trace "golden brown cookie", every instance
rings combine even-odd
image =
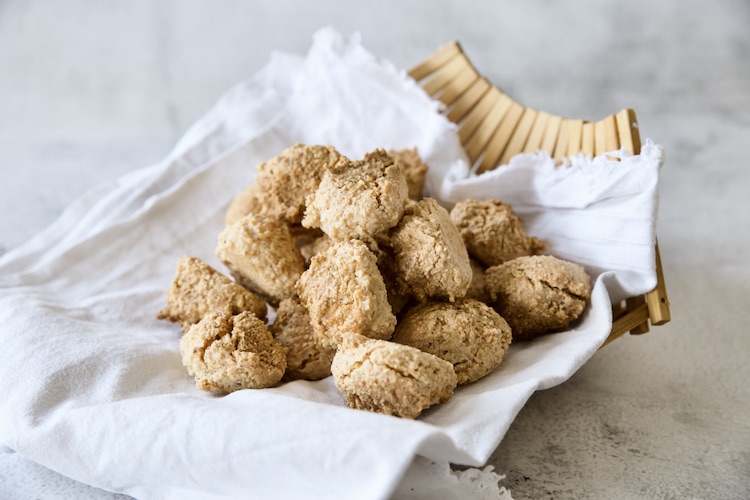
[[[235,196],[231,202],[226,212],[225,219],[225,226],[233,225],[232,224],[249,213],[259,213],[262,206],[258,198],[258,184],[252,183]]]
[[[333,361],[332,370],[335,385],[343,395],[349,407],[412,419],[417,417],[430,406],[448,401],[452,395],[457,383],[456,375],[451,364],[431,354],[425,353],[411,347],[381,340],[357,339],[349,337],[338,351]]]
[[[395,327],[396,319],[387,300],[387,294],[383,279],[378,269],[375,256],[364,243],[358,240],[349,240],[333,244],[329,249],[314,256],[307,271],[302,274],[296,286],[301,301],[307,308],[315,331],[327,345],[334,346],[341,343],[345,335],[358,334],[373,338],[389,339]]]
[[[234,315],[238,314],[244,311],[250,311],[264,321],[266,317],[266,304],[262,299],[238,284],[232,281],[196,257],[183,256],[178,260],[175,277],[170,288],[167,292],[167,306],[157,314],[157,318],[178,323],[185,332],[194,324],[199,322],[203,317],[212,312],[226,311]]]
[[[219,236],[216,254],[229,269],[238,283],[266,298],[271,304],[276,305],[283,299],[294,295],[294,285],[305,268],[305,262],[291,235],[287,223],[251,213],[245,216],[224,230]]]
[[[428,167],[427,165],[423,163],[415,147],[411,149],[405,149],[398,151],[389,150],[389,154],[393,157],[395,162],[400,166],[404,174],[408,188],[408,198],[415,200],[420,200],[424,189]]]
[[[530,256],[516,258],[501,265],[492,267],[486,270],[487,287],[496,310],[511,326],[514,339],[527,340],[548,332],[566,329],[570,323],[581,315],[590,297],[591,289],[591,279],[580,265],[550,256]]]
[[[439,357],[453,365],[457,378],[458,384],[467,384],[480,379],[492,372],[503,360],[511,341],[511,329],[507,322],[493,309],[479,301],[462,299],[452,303],[436,303],[422,304],[410,310],[399,323],[391,341],[413,347]]]
[[[337,163],[342,156],[331,146],[316,145],[312,146],[297,144],[284,151],[278,156],[261,164],[257,167],[255,180],[257,187],[257,196],[261,214],[284,220],[291,224],[299,224],[302,220],[306,207],[306,198],[317,190],[325,171]]]
[[[183,363],[190,375],[195,377],[197,388],[208,391],[231,392],[241,389],[255,389],[273,386],[281,380],[286,367],[285,350],[274,341],[266,325],[252,313],[246,311],[236,316],[226,313],[211,313],[189,329],[180,341],[180,350]]]
[[[269,328],[276,342],[287,350],[287,366],[283,381],[300,380],[317,380],[325,378],[331,375],[331,365],[336,349],[323,344],[315,333],[307,310],[296,297],[282,300],[278,308],[276,321]]]
[[[472,274],[467,251],[457,229],[450,219],[448,212],[433,199],[426,198],[420,201],[407,204],[403,218],[391,234],[391,247],[393,251],[393,259],[392,268],[404,293],[414,296],[421,302],[433,300],[453,300],[464,296],[470,285]]]
[[[306,227],[319,227],[334,240],[341,241],[353,238],[362,238],[375,235],[395,226],[403,215],[403,206],[408,194],[408,188],[402,171],[394,162],[391,156],[381,149],[367,154],[362,161],[352,162],[342,157],[335,166],[327,169],[317,190],[308,198],[306,211],[302,224]]]
[[[450,214],[451,219],[458,228],[469,253],[487,266],[495,266],[517,257],[532,255],[542,250],[545,246],[538,238],[526,236],[522,222],[515,214],[509,206],[496,199],[489,199],[482,201],[467,199],[455,205]]]

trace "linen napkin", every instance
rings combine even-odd
[[[647,141],[639,157],[618,152],[623,161],[577,158],[567,167],[556,169],[547,155],[521,155],[496,172],[472,177],[454,126],[438,113],[440,107],[401,71],[365,50],[357,37],[345,38],[331,29],[319,30],[305,59],[278,53],[256,76],[230,90],[206,116],[193,126],[163,162],[96,188],[71,205],[55,223],[25,245],[0,258],[0,445],[72,478],[105,489],[144,498],[385,498],[393,492],[416,455],[435,461],[477,466],[486,461],[531,393],[568,379],[601,346],[611,327],[611,300],[650,290],[654,285],[654,232],[661,148]],[[547,241],[551,253],[583,264],[596,279],[589,308],[572,330],[512,346],[502,366],[487,378],[457,390],[450,402],[428,410],[416,421],[348,409],[330,378],[316,382],[298,381],[263,390],[245,390],[222,396],[199,392],[181,364],[178,327],[156,320],[180,255],[194,255],[223,270],[213,252],[229,200],[253,178],[255,166],[296,142],[330,144],[354,159],[375,148],[417,147],[430,169],[427,191],[446,205],[466,197],[496,196],[510,203],[525,219],[528,232]]]

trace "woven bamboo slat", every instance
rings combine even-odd
[[[565,118],[523,106],[481,76],[464,53],[458,42],[453,42],[442,47],[409,71],[409,75],[421,84],[426,92],[446,105],[446,117],[459,126],[459,137],[470,159],[475,165],[478,173],[494,169],[508,162],[513,155],[522,152],[532,153],[543,149],[559,163],[566,157],[572,157],[582,152],[587,155],[598,155],[623,148],[632,154],[639,154],[641,146],[639,131],[635,113],[632,109],[624,109],[595,122]],[[655,249],[657,278],[657,287],[647,294],[630,298],[623,303],[613,305],[613,327],[605,345],[626,333],[641,334],[649,331],[649,325],[660,325],[670,321],[670,311],[658,244]]]

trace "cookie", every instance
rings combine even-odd
[[[486,272],[487,287],[493,306],[498,312],[511,326],[514,339],[527,340],[548,332],[563,330],[582,313],[590,297],[591,291],[591,279],[582,266],[550,256],[529,256],[514,259],[498,266],[490,267]]]
[[[403,218],[391,234],[390,243],[393,253],[392,268],[403,293],[416,297],[421,302],[436,300],[454,300],[465,295],[469,287],[472,277],[468,254],[457,228],[450,219],[448,212],[433,199],[425,197],[422,201],[407,203]]]
[[[331,365],[336,349],[322,343],[313,329],[307,309],[300,302],[298,298],[288,298],[281,301],[277,311],[277,317],[275,321],[270,327],[270,331],[277,343],[287,349],[286,362],[286,371],[283,378],[284,381],[298,380],[317,380],[325,378],[331,375]]]
[[[206,391],[231,392],[242,389],[256,389],[270,387],[278,383],[283,376],[286,366],[285,350],[274,341],[266,325],[252,313],[246,311],[236,316],[226,313],[211,313],[189,329],[180,341],[180,350],[183,363],[190,375],[194,377],[198,388]]]
[[[418,153],[416,148],[394,151],[392,150],[388,152],[394,159],[395,163],[400,166],[405,178],[408,189],[408,197],[413,200],[420,200],[424,189],[428,167],[427,165],[423,163]]]
[[[230,203],[225,215],[225,225],[229,226],[233,224],[241,218],[250,213],[260,213],[262,205],[258,198],[258,184],[252,183],[235,196]]]
[[[373,236],[391,228],[399,222],[403,213],[403,206],[408,194],[408,188],[403,173],[391,157],[384,150],[375,150],[365,156],[364,160],[355,162],[342,158],[332,167],[327,169],[317,190],[308,199],[307,208],[302,223],[305,227],[319,227],[334,240],[338,241]]]
[[[430,406],[448,401],[452,395],[457,383],[456,375],[451,364],[433,355],[408,346],[380,340],[348,338],[339,350],[333,360],[332,369],[335,385],[343,395],[349,407],[412,419],[417,417]]]
[[[486,266],[494,266],[521,256],[530,256],[544,249],[544,245],[538,238],[526,236],[522,222],[516,215],[509,206],[496,199],[489,199],[482,201],[468,199],[456,204],[450,213],[451,219],[458,229],[469,253],[480,261]]]
[[[226,311],[234,315],[238,314],[244,311],[250,311],[262,320],[266,320],[266,304],[262,299],[242,286],[232,281],[196,257],[184,256],[178,260],[175,277],[170,288],[167,292],[167,306],[157,314],[157,318],[178,323],[185,332],[209,313],[214,312]]]
[[[315,333],[329,346],[340,345],[345,335],[358,334],[373,338],[389,339],[395,327],[396,319],[387,300],[387,294],[383,279],[378,269],[375,255],[359,239],[334,243],[329,249],[314,256],[307,271],[302,274],[296,286],[301,301],[308,310]]]
[[[478,301],[470,299],[462,299],[452,303],[438,303],[422,304],[410,310],[399,323],[391,341],[413,347],[436,356],[452,364],[457,377],[458,385],[475,382],[492,372],[503,360],[511,341],[511,328],[505,320],[490,307]]]
[[[224,230],[219,236],[216,254],[225,264],[237,282],[252,291],[260,295],[275,306],[283,299],[294,295],[294,285],[305,268],[305,262],[291,235],[287,224],[281,221],[251,213],[245,216]]]
[[[300,224],[306,209],[306,199],[317,190],[325,172],[339,161],[341,155],[331,146],[297,144],[284,151],[278,156],[259,165],[256,170],[255,184],[257,185],[257,196],[260,213],[293,224]]]

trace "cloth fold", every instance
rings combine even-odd
[[[415,456],[478,467],[486,461],[531,393],[567,380],[602,344],[611,328],[611,301],[650,290],[655,284],[653,245],[662,149],[648,141],[638,157],[619,152],[622,160],[576,158],[568,168],[555,168],[547,155],[519,155],[506,168],[472,177],[454,125],[439,114],[439,107],[404,72],[366,52],[357,37],[345,38],[329,28],[319,31],[306,58],[277,53],[260,73],[230,90],[206,116],[193,126],[163,162],[96,188],[71,205],[55,223],[26,244],[0,259],[0,444],[69,477],[105,489],[144,498],[298,497],[315,498],[384,498],[392,493]],[[264,390],[244,390],[221,397],[198,391],[180,363],[178,328],[155,319],[180,256],[191,254],[223,270],[213,252],[228,201],[253,177],[254,166],[296,142],[330,144],[354,159],[375,148],[416,147],[430,168],[427,190],[446,205],[467,197],[500,197],[525,218],[528,233],[547,241],[551,253],[583,264],[595,279],[591,305],[571,331],[513,345],[501,367],[485,379],[458,389],[449,403],[430,409],[417,422],[346,408],[331,379],[314,382],[299,381]]]

